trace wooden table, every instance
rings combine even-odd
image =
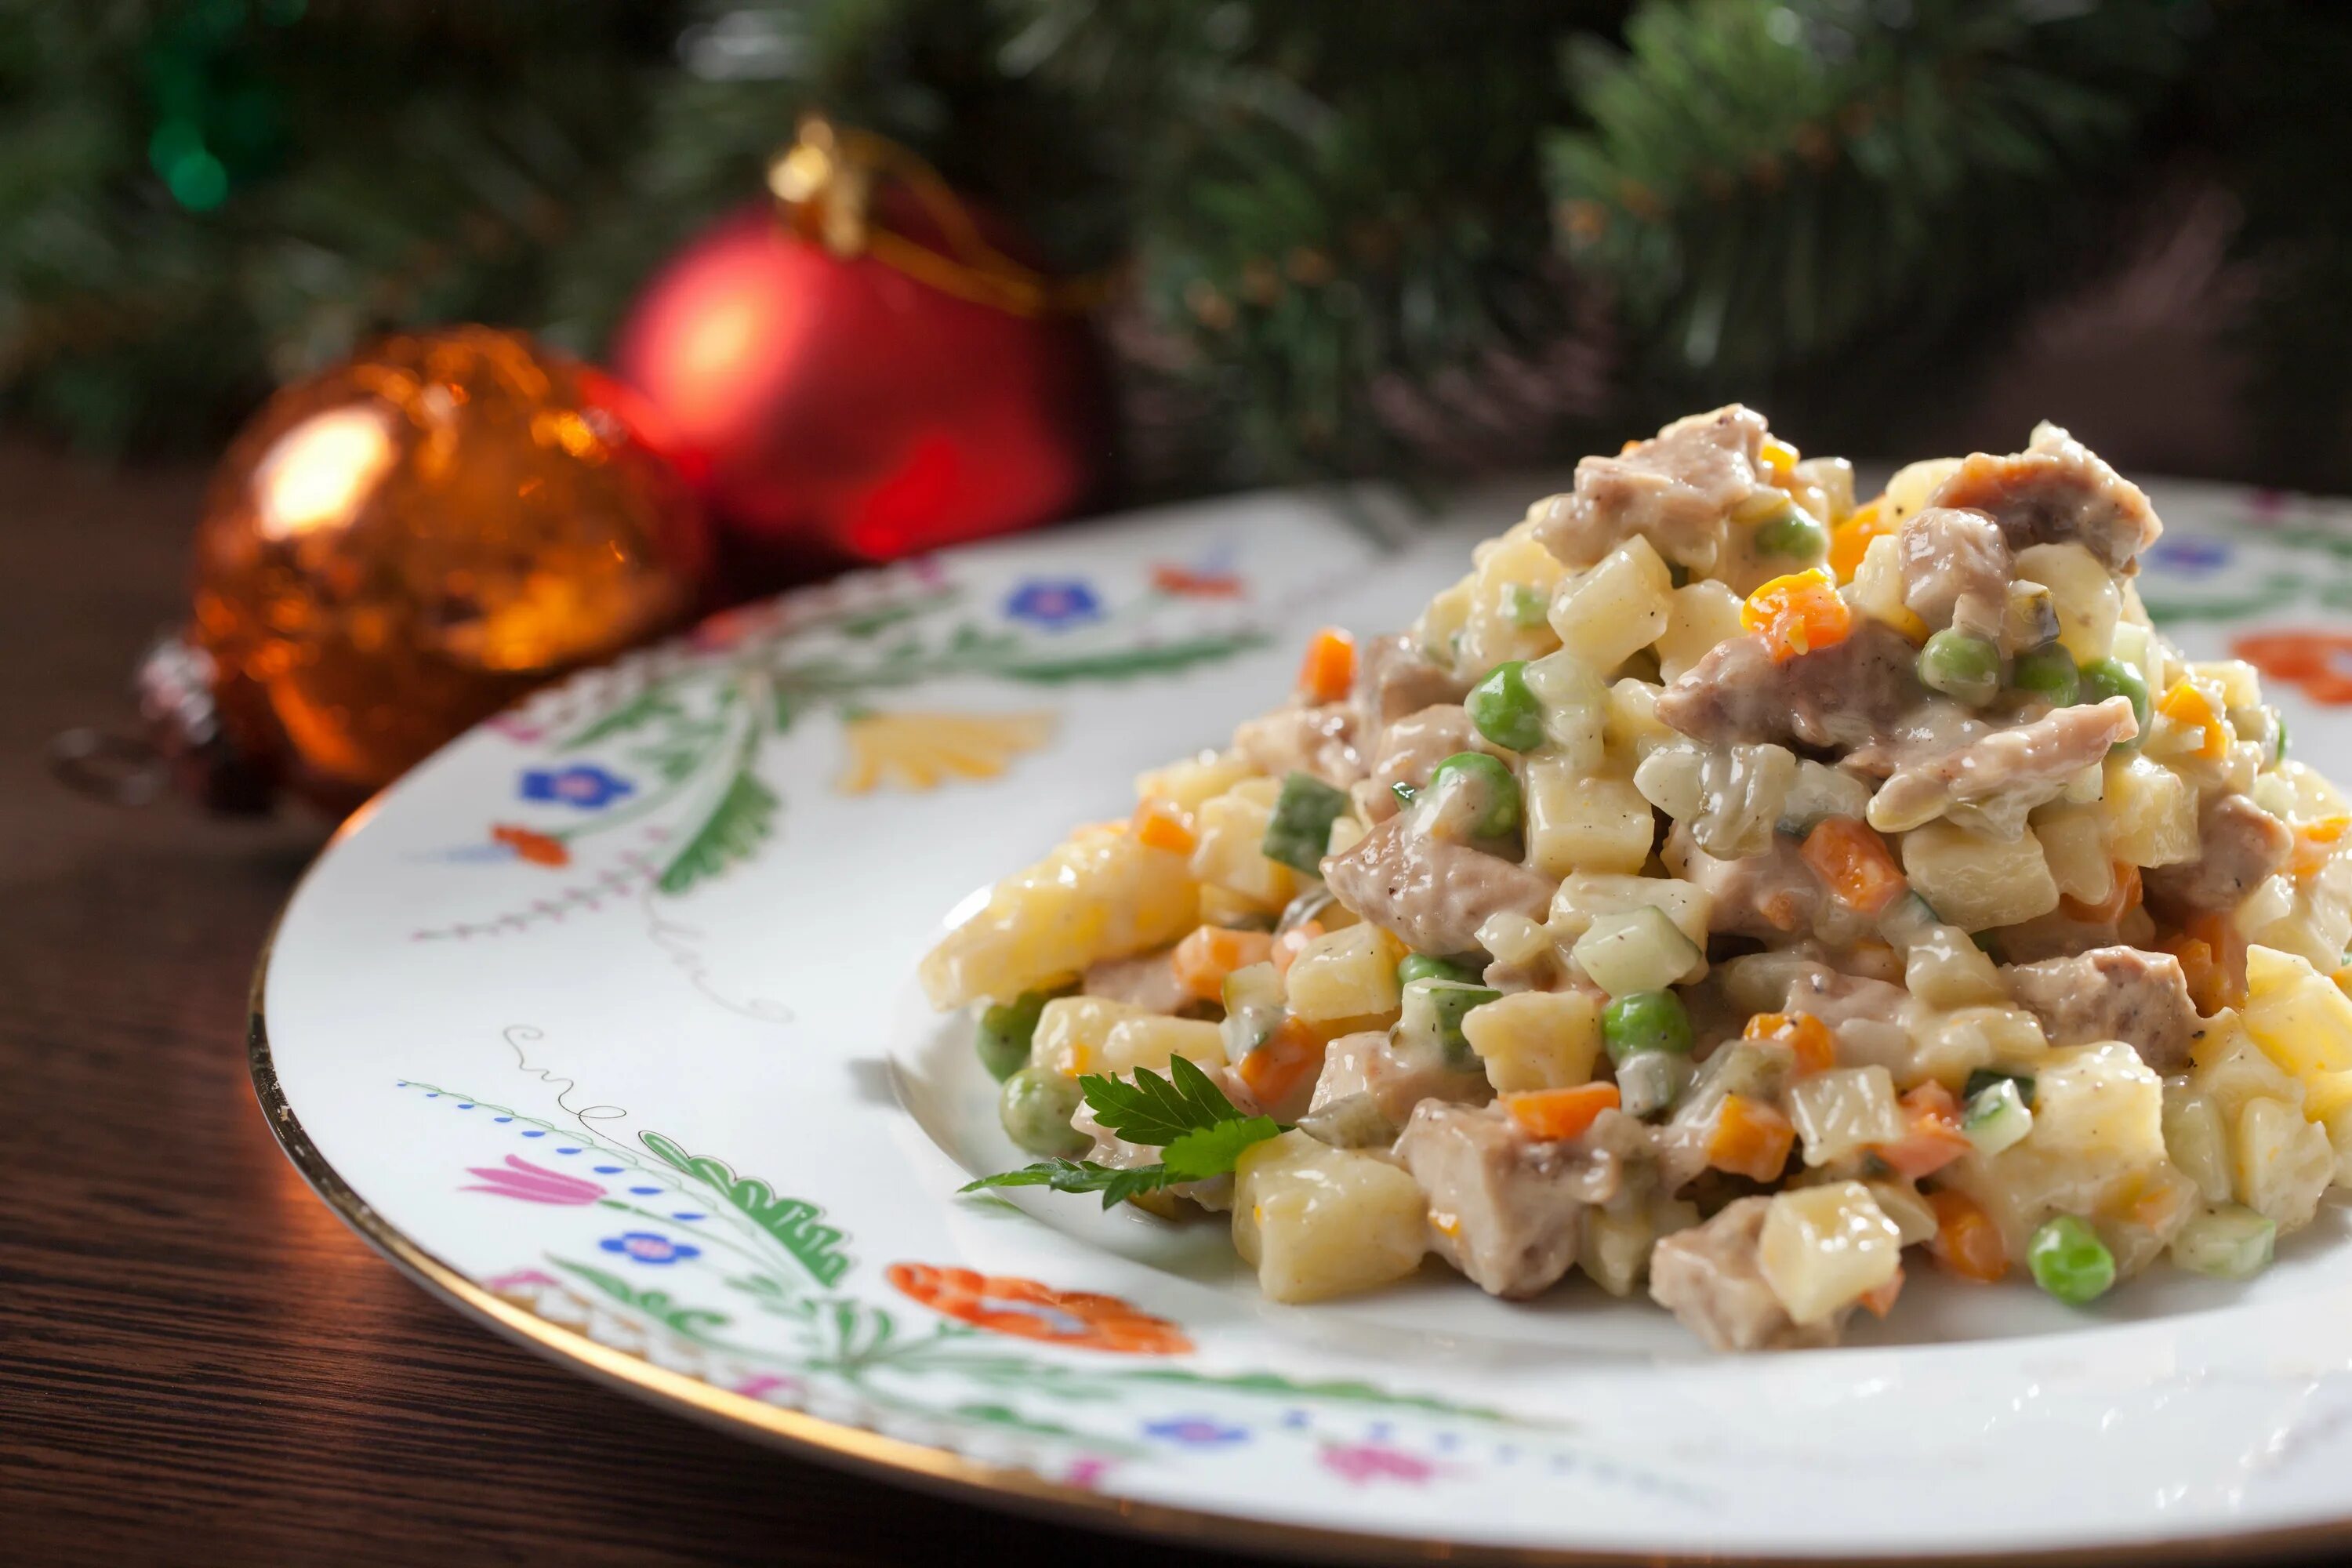
[[[0,447],[0,1167],[11,1189],[0,1210],[0,1560],[23,1568],[56,1563],[391,1563],[562,1561],[570,1564],[775,1561],[859,1564],[968,1561],[976,1542],[1034,1563],[1066,1561],[1100,1539],[862,1479],[698,1427],[559,1370],[434,1301],[378,1258],[309,1193],[266,1130],[246,1074],[246,993],[257,952],[278,909],[326,833],[316,822],[209,822],[173,804],[131,812],[76,799],[48,780],[41,748],[61,728],[125,718],[124,678],[147,637],[180,616],[184,552],[201,482],[193,472],[125,476]],[[1129,1544],[1124,1560],[1146,1568],[1226,1560],[1192,1550]]]

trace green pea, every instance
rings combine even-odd
[[[1468,790],[1475,809],[1468,826],[1473,837],[1498,838],[1517,830],[1521,818],[1521,797],[1518,783],[1507,764],[1484,752],[1457,752],[1443,760],[1433,771],[1425,793],[1441,795],[1452,789]]]
[[[2053,708],[2072,706],[2081,698],[2081,674],[2070,655],[2062,647],[2054,645],[2019,655],[2014,662],[2011,682],[2018,689],[2042,698]]]
[[[1070,1120],[1082,1103],[1082,1090],[1074,1080],[1043,1068],[1023,1068],[1003,1080],[999,1101],[1000,1120],[1007,1135],[1024,1151],[1042,1156],[1076,1157],[1091,1147],[1091,1140],[1070,1126]]]
[[[988,1006],[982,1015],[976,1033],[975,1047],[981,1062],[999,1082],[1027,1065],[1034,1031],[1048,995],[1039,992],[1026,992],[1011,1003]]]
[[[1531,629],[1548,625],[1549,599],[1543,592],[1528,584],[1512,584],[1507,591],[1506,600],[1507,616],[1515,626],[1524,629]]]
[[[1312,875],[1318,875],[1334,822],[1350,808],[1347,793],[1308,774],[1294,772],[1285,778],[1260,844],[1263,856]]]
[[[2109,656],[2081,667],[2081,700],[2095,704],[2120,695],[2130,700],[2139,734],[2124,745],[2136,746],[2145,739],[2151,714],[2149,694],[2145,678],[2136,667]]]
[[[1828,535],[1822,524],[1801,508],[1791,505],[1774,518],[1755,529],[1754,546],[1759,553],[1808,562],[1818,561],[1827,553]]]
[[[1533,752],[1545,739],[1538,703],[1524,680],[1525,661],[1510,661],[1496,666],[1472,688],[1464,703],[1472,721],[1487,741],[1515,752]]]
[[[1397,973],[1401,986],[1421,979],[1436,979],[1475,984],[1483,978],[1479,970],[1453,960],[1423,953],[1410,953],[1399,963]]]
[[[1997,646],[1987,638],[1948,627],[1931,636],[1917,656],[1916,669],[1921,683],[1970,706],[1981,706],[1997,695],[2000,688],[2000,655]]]
[[[2098,1298],[2115,1285],[2116,1260],[2089,1225],[2071,1215],[2059,1215],[2043,1223],[2034,1233],[2027,1247],[2027,1261],[2037,1284],[2049,1294],[2068,1304],[2082,1305]]]
[[[1664,1051],[1687,1056],[1695,1045],[1689,1016],[1681,999],[1670,990],[1633,992],[1611,1002],[1604,1010],[1602,1019],[1603,1043],[1612,1061],[1621,1063],[1644,1051]]]

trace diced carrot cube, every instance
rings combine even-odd
[[[1898,1264],[1896,1270],[1885,1282],[1863,1294],[1858,1300],[1860,1304],[1879,1319],[1884,1320],[1891,1310],[1903,1288],[1906,1277],[1902,1267]]]
[[[1971,1198],[1956,1191],[1946,1189],[1926,1194],[1926,1198],[1937,1221],[1937,1232],[1928,1244],[1930,1252],[1943,1267],[1964,1279],[1984,1282],[1998,1280],[2007,1270],[2009,1261],[2000,1234],[1986,1211]]]
[[[1311,1086],[1323,1063],[1325,1042],[1297,1019],[1288,1017],[1258,1047],[1244,1055],[1235,1071],[1262,1108],[1271,1112],[1284,1108],[1302,1086]]]
[[[1774,661],[1784,662],[1803,654],[1832,647],[1844,640],[1853,630],[1853,612],[1838,593],[1834,579],[1824,567],[1772,578],[1750,595],[1741,607],[1742,626],[1761,635]]]
[[[1146,801],[1139,805],[1130,823],[1137,840],[1147,847],[1189,856],[1198,842],[1187,814],[1163,801]]]
[[[1857,818],[1835,816],[1822,820],[1807,835],[1801,850],[1801,857],[1840,901],[1860,913],[1875,916],[1907,891],[1907,881],[1878,833]]]
[[[1356,658],[1354,638],[1338,627],[1325,627],[1318,632],[1308,645],[1298,679],[1298,690],[1313,703],[1329,703],[1345,697],[1353,684]]]
[[[2061,911],[2070,919],[2093,923],[2112,923],[2118,921],[2143,900],[2143,888],[2139,867],[2119,860],[2114,862],[2110,891],[2106,899],[2096,904],[2086,903],[2069,895],[2061,895]]]
[[[1759,455],[1760,464],[1769,483],[1785,488],[1791,479],[1800,456],[1797,448],[1776,437],[1768,436],[1762,440]]]
[[[2180,963],[2192,1001],[2200,1012],[2210,1014],[2224,1005],[2219,1001],[2219,972],[2211,946],[2206,941],[2183,935],[2175,935],[2155,942],[2155,950],[2170,953]]]
[[[2198,1001],[2200,1012],[2240,1006],[2246,999],[2246,941],[2227,913],[2207,910],[2185,922],[2184,934],[2205,944],[2211,955],[2210,1005],[2192,987],[2192,998]]]
[[[1941,1169],[1971,1151],[1973,1145],[1959,1127],[1958,1106],[1952,1093],[1939,1083],[1929,1082],[1905,1093],[1898,1101],[1906,1115],[1908,1130],[1905,1137],[1895,1142],[1875,1145],[1872,1151],[1898,1174],[1915,1182]]]
[[[1579,1086],[1508,1094],[1502,1097],[1507,1110],[1517,1125],[1532,1138],[1547,1142],[1575,1139],[1588,1130],[1602,1111],[1621,1105],[1620,1092],[1614,1083],[1590,1083]]]
[[[1226,978],[1236,970],[1270,960],[1275,942],[1269,933],[1202,925],[1180,942],[1171,953],[1171,965],[1179,984],[1192,994],[1204,1000],[1220,1000]]]
[[[1796,1075],[1801,1077],[1831,1069],[1835,1064],[1835,1039],[1826,1025],[1811,1014],[1789,1015],[1764,1013],[1752,1016],[1744,1031],[1745,1039],[1782,1045],[1793,1053]]]
[[[2302,825],[2294,831],[2294,847],[2289,869],[2297,881],[2309,878],[2326,866],[2340,847],[2347,830],[2352,830],[2352,816],[2337,814]]]
[[[1828,558],[1830,567],[1839,583],[1852,582],[1873,540],[1895,531],[1895,525],[1886,520],[1882,501],[1874,500],[1861,506],[1832,531]]]
[[[1782,1173],[1794,1143],[1794,1126],[1775,1106],[1753,1097],[1731,1094],[1725,1097],[1707,1142],[1707,1163],[1714,1168],[1763,1182],[1774,1181]]]

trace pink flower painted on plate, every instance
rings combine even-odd
[[[501,1293],[519,1293],[530,1289],[558,1287],[561,1282],[553,1277],[538,1268],[521,1268],[488,1278],[483,1283],[491,1290]]]
[[[604,1196],[604,1188],[595,1183],[541,1167],[511,1154],[505,1157],[505,1167],[472,1167],[467,1173],[482,1180],[461,1187],[460,1191],[480,1191],[529,1202],[556,1205],[583,1206]]]
[[[1369,1442],[1350,1445],[1326,1445],[1318,1454],[1319,1463],[1351,1484],[1362,1485],[1383,1480],[1396,1480],[1420,1486],[1442,1473],[1439,1466],[1412,1453],[1383,1444]]]
[[[772,1394],[781,1394],[786,1402],[796,1401],[805,1394],[805,1385],[797,1378],[769,1373],[756,1373],[746,1378],[736,1385],[733,1391],[740,1395],[769,1402]]]
[[[1072,1461],[1063,1476],[1064,1484],[1087,1490],[1097,1489],[1112,1468],[1114,1460],[1099,1456],[1083,1456]]]

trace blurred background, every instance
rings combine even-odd
[[[83,488],[196,563],[183,633],[141,675],[147,726],[209,805],[263,805],[284,784],[338,811],[530,684],[787,581],[1083,513],[1263,484],[1378,478],[1433,499],[1451,482],[1561,466],[1688,410],[1742,398],[1803,448],[1882,459],[2021,445],[2036,419],[2061,421],[2126,470],[2352,490],[2351,7],[2315,0],[496,0],[437,6],[402,0],[0,0],[0,409],[19,581],[52,581],[90,538],[31,538],[40,502]],[[68,763],[118,794],[153,783],[132,750],[90,736]]]

